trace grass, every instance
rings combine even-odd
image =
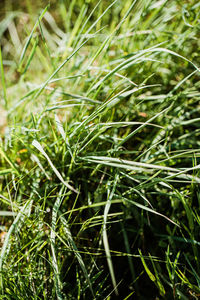
[[[1,68],[0,111],[0,199],[1,203],[0,220],[0,299],[171,299],[198,299],[200,295],[199,231],[200,219],[199,137],[200,133],[199,102],[200,98],[199,57],[200,4],[196,1],[146,1],[142,0],[114,1],[46,1],[33,3],[29,0],[18,2],[9,0],[0,3],[0,64]]]

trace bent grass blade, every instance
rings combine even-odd
[[[79,192],[65,181],[64,180],[62,176],[53,164],[49,157],[46,153],[41,145],[38,141],[34,140],[33,139],[32,145],[39,150],[42,154],[47,160],[51,167],[54,172],[59,179],[67,188],[76,193],[77,193]]]

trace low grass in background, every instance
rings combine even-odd
[[[0,125],[1,134],[0,145],[0,196],[1,206],[0,217],[1,241],[0,264],[0,299],[198,299],[200,295],[199,231],[200,223],[199,156],[200,136],[200,104],[199,59],[200,3],[194,0],[188,1],[144,0],[128,1],[98,1],[69,0],[51,1],[49,6],[47,1],[7,1],[1,2],[0,37],[1,46],[0,57],[1,74]]]

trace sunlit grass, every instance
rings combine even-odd
[[[0,283],[1,299],[127,299],[198,299],[200,293],[199,234],[200,214],[199,171],[200,99],[199,86],[199,4],[195,1],[125,1],[56,1],[37,3],[27,0],[22,3],[10,1],[0,4],[2,11],[0,21],[1,114],[0,131],[0,199],[1,203],[0,218]]]

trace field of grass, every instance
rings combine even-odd
[[[150,300],[157,299],[199,299],[200,295],[200,175],[200,80],[200,2],[196,0],[144,0],[86,1],[82,0],[20,1],[5,0],[0,3],[0,237],[0,299],[43,299],[47,300],[132,299]]]

